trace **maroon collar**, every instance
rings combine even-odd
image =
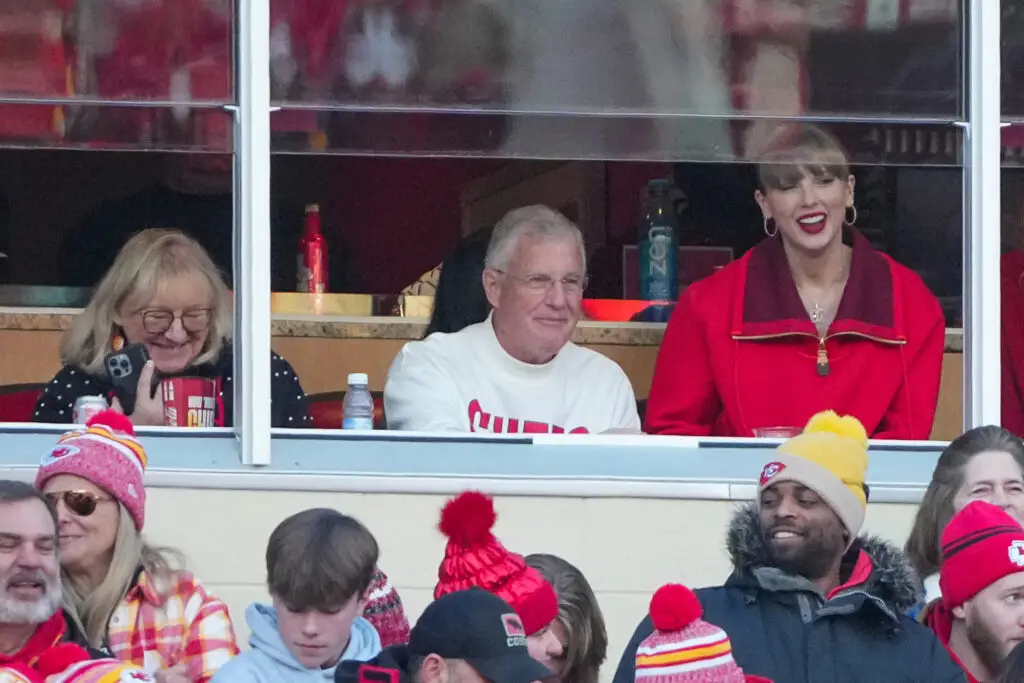
[[[781,239],[766,239],[751,251],[747,261],[746,276],[739,284],[738,300],[743,303],[733,311],[733,338],[780,336],[795,334],[818,336],[817,330],[806,312],[789,269]],[[836,317],[829,330],[829,334],[857,334],[888,342],[905,342],[905,334],[901,331],[902,304],[894,294],[894,281],[889,261],[855,228],[845,227],[843,239],[853,250],[849,277],[840,302]]]

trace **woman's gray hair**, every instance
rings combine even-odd
[[[75,365],[92,374],[102,373],[104,356],[112,350],[112,343],[119,326],[117,320],[125,303],[148,302],[169,279],[182,275],[198,276],[206,280],[210,291],[211,320],[206,343],[193,363],[201,364],[217,357],[225,343],[231,336],[232,312],[227,288],[220,273],[207,253],[196,241],[177,230],[161,229],[147,229],[136,234],[126,243],[101,281],[83,312],[75,318],[61,345],[62,361],[67,365]]]
[[[496,224],[490,240],[485,259],[485,267],[499,271],[505,271],[521,236],[525,234],[531,234],[553,239],[572,239],[579,248],[582,270],[586,272],[586,252],[583,237],[578,227],[560,213],[546,206],[540,205],[533,205],[515,209],[509,212]]]

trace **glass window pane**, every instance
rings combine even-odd
[[[233,120],[231,115],[220,107],[210,108],[187,106],[143,106],[56,104],[29,104],[21,102],[10,104],[0,103],[0,147],[33,147],[96,150],[186,150],[217,152],[231,152],[233,143]]]
[[[1024,364],[1020,350],[1024,341],[1024,175],[1018,163],[1004,165],[1002,173],[1002,190],[1001,205],[1003,216],[1001,228],[1003,251],[1001,263],[1002,371],[1002,425],[1016,435],[1024,437]]]
[[[91,327],[95,341],[69,331],[90,323],[89,316],[79,315],[99,281],[114,266],[121,248],[145,228],[177,228],[190,237],[211,257],[214,268],[228,278],[232,270],[233,194],[231,154],[88,151],[35,149],[0,149],[0,306],[5,312],[0,318],[0,421],[71,422],[75,398],[84,395],[106,395],[115,390],[102,357],[112,350],[115,337],[145,344],[160,373],[204,376],[214,382],[199,381],[179,387],[177,413],[183,424],[209,425],[222,404],[229,408],[230,387],[222,370],[231,367],[230,355],[212,354],[214,329],[230,335],[231,328],[219,325],[219,317],[204,310],[226,310],[230,321],[230,296],[224,303],[192,268],[187,277],[165,279],[171,286],[147,293],[140,288],[118,308],[119,323],[98,316]],[[162,393],[156,393],[146,418],[135,417],[142,425],[164,420]],[[131,267],[144,282],[151,261]],[[45,405],[36,406],[37,397],[48,388]],[[62,368],[62,358],[73,359],[73,367]],[[157,281],[168,277],[156,271]]]
[[[765,240],[763,217],[754,196],[758,172],[749,155],[727,159],[696,155],[676,161],[644,161],[557,159],[431,158],[390,155],[369,156],[364,154],[275,154],[272,165],[275,252],[282,251],[281,272],[275,271],[274,348],[288,358],[311,397],[311,412],[318,427],[338,428],[348,372],[366,372],[379,409],[389,367],[403,345],[423,338],[447,260],[472,251],[472,243],[510,209],[539,202],[557,208],[580,226],[587,244],[589,279],[574,340],[615,360],[625,371],[641,404],[647,398],[665,325],[641,314],[637,249],[645,186],[653,179],[670,178],[683,194],[680,241],[681,291],[739,258]],[[856,228],[878,249],[917,274],[936,298],[946,323],[942,366],[932,373],[933,390],[941,382],[933,437],[951,438],[961,425],[962,228],[963,212],[959,129],[954,126],[844,123],[828,126],[848,153],[855,182]],[[293,256],[299,253],[304,207],[316,204],[328,249],[328,294],[313,297],[295,293]],[[458,291],[483,293],[478,274],[468,274]],[[487,238],[481,238],[476,258],[481,258]],[[328,368],[320,359],[335,358]]]
[[[1002,114],[1008,117],[1024,117],[1024,54],[1024,0],[1001,0],[1002,16],[1001,35],[1002,57],[1001,83]]]
[[[0,97],[65,98],[225,103],[233,100],[232,64],[234,0],[0,0]]]
[[[741,116],[756,115],[958,116],[961,111],[961,19],[957,0],[853,3],[842,0],[824,0],[810,3],[700,0],[681,2],[631,2],[627,0],[522,0],[479,3],[406,2],[351,5],[303,0],[272,0],[271,65],[274,98],[284,103],[350,108],[401,108],[602,115],[612,114]]]

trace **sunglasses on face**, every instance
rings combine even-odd
[[[110,502],[111,498],[99,496],[93,492],[81,490],[67,490],[47,493],[43,495],[56,507],[61,501],[69,511],[77,516],[86,517],[94,513],[100,502]]]

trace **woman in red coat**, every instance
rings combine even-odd
[[[946,325],[938,302],[917,275],[877,250],[855,229],[854,180],[841,147],[827,134],[814,126],[788,126],[774,133],[762,153],[756,199],[762,211],[767,239],[721,271],[690,286],[680,298],[662,341],[646,412],[649,433],[751,437],[760,428],[803,426],[814,413],[827,409],[856,416],[875,439],[928,439],[937,404]]]

